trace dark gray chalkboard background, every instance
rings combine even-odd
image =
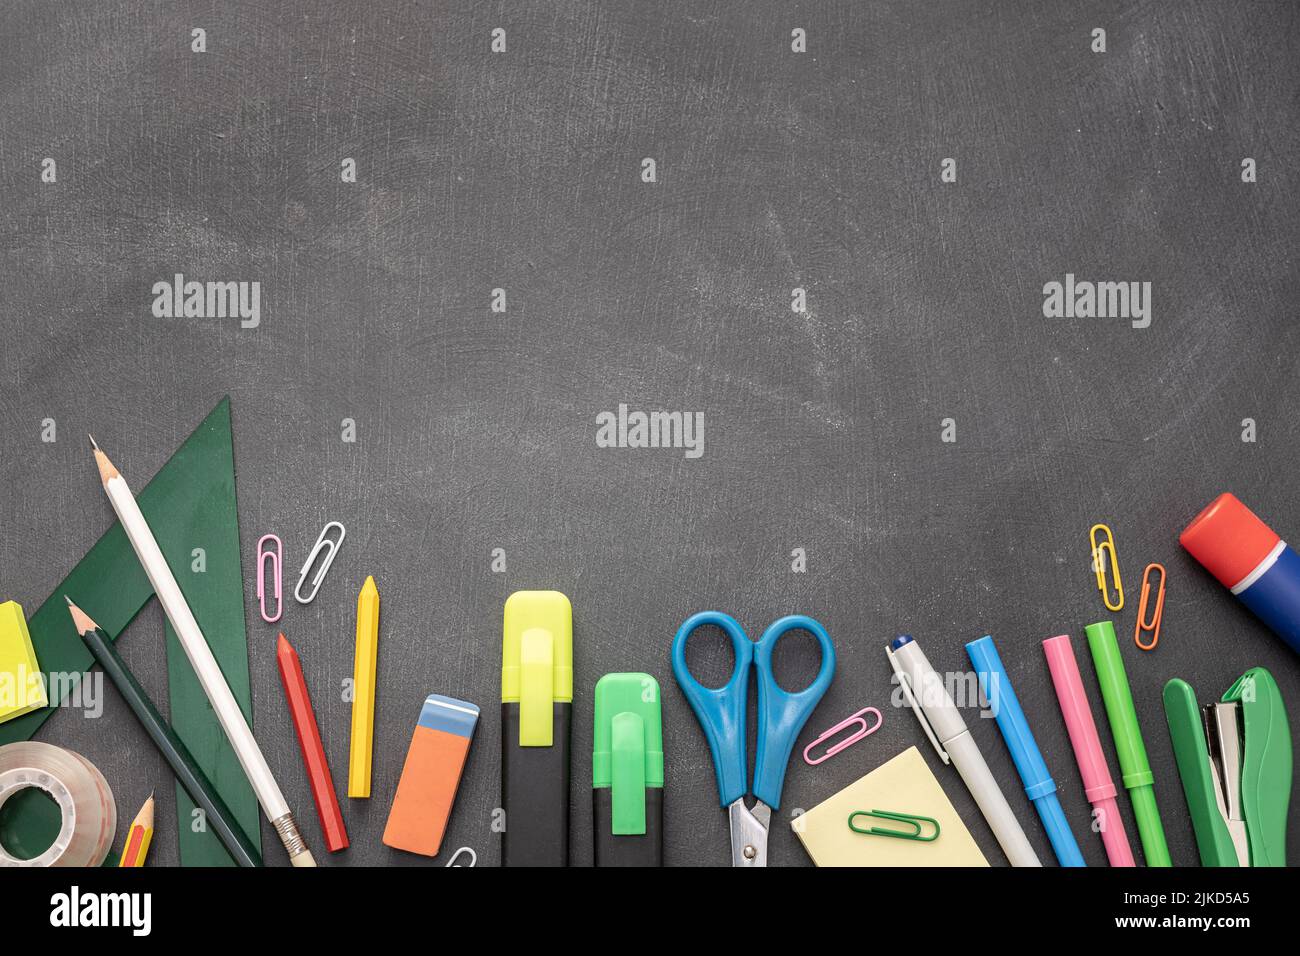
[[[275,628],[261,624],[246,576],[256,732],[323,865],[425,863],[379,842],[421,699],[439,691],[485,708],[446,842],[497,862],[500,614],[513,589],[560,588],[575,605],[574,862],[590,863],[590,692],[603,672],[646,669],[664,684],[669,863],[725,865],[729,842],[703,737],[669,673],[668,642],[690,612],[726,609],[755,633],[785,612],[808,612],[826,624],[840,650],[838,676],[800,741],[867,704],[887,711],[879,733],[817,769],[793,761],[770,850],[773,865],[808,864],[787,820],[909,746],[919,746],[992,863],[1006,863],[955,772],[939,764],[909,712],[892,709],[884,643],[900,630],[916,634],[940,670],[966,668],[964,641],[994,634],[1091,864],[1104,864],[1038,642],[1073,633],[1087,684],[1097,690],[1081,629],[1105,615],[1090,572],[1087,533],[1094,520],[1113,525],[1129,597],[1118,624],[1175,863],[1198,860],[1158,698],[1165,680],[1181,675],[1208,701],[1251,665],[1270,667],[1293,708],[1300,707],[1300,662],[1177,547],[1177,531],[1218,492],[1231,488],[1283,534],[1300,539],[1296,174],[1300,15],[1291,3],[542,2],[191,2],[7,0],[0,9],[0,498],[0,594],[33,610],[112,520],[82,436],[93,431],[138,488],[225,393],[232,396],[245,572],[260,534],[279,532],[293,573],[325,521],[344,521],[348,539],[315,604],[289,607],[282,625],[300,649],[340,791],[345,787],[349,715],[338,688],[351,671],[356,591],[367,573],[379,580],[382,614],[373,799],[344,802],[352,849],[325,854],[273,660]],[[81,751],[106,771],[125,819],[158,787],[155,863],[176,863],[173,790],[161,760],[110,689],[103,718],[57,713],[40,737]],[[234,320],[153,318],[151,285],[174,275],[262,282],[262,327],[242,331]],[[705,413],[705,454],[596,448],[595,416],[620,404]],[[1066,275],[1153,283],[1153,323],[1042,317],[1043,284]],[[1131,646],[1140,571],[1151,560],[1170,569],[1164,635],[1154,654]],[[1045,861],[1054,860],[993,722],[972,718],[972,730]],[[164,702],[161,613],[155,604],[120,643],[130,663]],[[779,670],[789,687],[813,674],[812,640],[783,644]],[[691,645],[698,671],[720,679],[730,662],[720,638]],[[959,182],[939,183],[942,158],[957,158]],[[809,53],[790,53],[792,28],[808,30]],[[208,53],[190,52],[190,28],[206,28]],[[339,182],[342,158],[357,159],[359,182]],[[807,288],[808,313],[791,312],[791,288]],[[659,182],[640,182],[642,158],[657,159]],[[1257,159],[1259,182],[1241,182],[1242,157]],[[508,53],[488,52],[496,26],[507,29]],[[40,183],[45,156],[58,160],[58,183]],[[508,572],[490,573],[491,549],[506,549]],[[58,442],[39,441],[43,418],[58,420]],[[495,287],[507,289],[508,313],[488,309]],[[1108,30],[1107,53],[1089,50],[1095,26]],[[356,419],[357,443],[340,442],[341,419]],[[808,549],[807,573],[790,572],[795,547]],[[952,417],[958,442],[940,442],[940,420]],[[1257,421],[1258,442],[1242,443],[1242,419]],[[284,859],[265,826],[268,859]]]

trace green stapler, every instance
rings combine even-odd
[[[1287,716],[1276,681],[1266,669],[1258,667],[1245,672],[1218,702],[1199,707],[1192,687],[1180,678],[1167,682],[1162,695],[1178,768],[1191,815],[1202,866],[1285,866],[1286,819],[1292,784],[1292,748]]]

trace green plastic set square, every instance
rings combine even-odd
[[[136,497],[247,721],[252,722],[248,656],[229,397],[216,406]],[[94,661],[71,621],[63,595],[75,595],[111,639],[118,640],[155,594],[119,522],[114,522],[21,628],[5,617],[0,668],[7,668],[16,634],[26,630],[40,671],[69,677],[49,686],[70,693]],[[169,623],[166,628],[169,709],[172,725],[256,847],[260,845],[260,817],[254,793]],[[59,827],[57,807],[37,791],[18,792],[0,808],[0,842],[36,853],[54,839]],[[180,783],[176,784],[177,829],[181,863],[186,866],[230,866],[234,862],[210,829],[191,826],[196,806]],[[60,698],[9,716],[0,726],[0,745],[31,739],[62,702]],[[193,551],[203,549],[202,572],[193,570]]]

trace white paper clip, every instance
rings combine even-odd
[[[445,867],[460,867],[464,866],[471,867],[476,867],[477,856],[474,850],[469,847],[460,847],[452,856],[447,863]],[[463,854],[468,854],[470,861],[468,864],[459,864],[455,861]]]
[[[346,530],[342,522],[332,521],[325,525],[303,566],[294,593],[295,599],[302,604],[309,604],[316,596],[325,575],[331,565],[346,534]],[[310,593],[304,597],[301,590],[312,567],[322,550],[328,549],[321,559],[319,568],[312,579]],[[336,527],[339,532],[337,540],[328,538],[330,529]]]

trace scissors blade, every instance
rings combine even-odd
[[[761,801],[756,801],[752,811],[745,806],[744,796],[729,805],[729,812],[733,866],[750,867],[767,867],[767,844],[771,813],[770,808]]]

